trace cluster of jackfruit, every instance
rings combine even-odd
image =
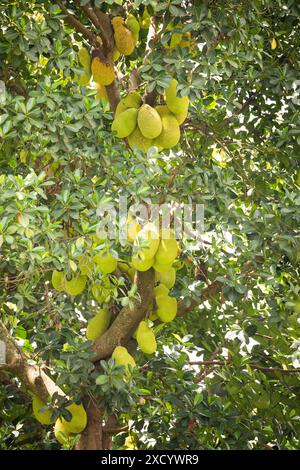
[[[58,418],[55,423],[54,428],[54,433],[57,440],[62,444],[67,443],[70,437],[83,432],[87,424],[87,416],[84,408],[82,404],[78,405],[73,403],[66,408],[71,414],[71,418],[68,422],[65,418]],[[46,405],[38,396],[34,395],[32,401],[32,405],[33,413],[35,417],[41,424],[45,425],[49,425],[52,423],[50,410],[44,409]]]
[[[136,148],[145,152],[151,147],[156,147],[159,151],[174,147],[180,141],[180,126],[187,117],[189,104],[189,99],[187,96],[181,97],[177,95],[177,82],[174,78],[170,82],[168,87],[165,92],[166,105],[160,105],[153,107],[147,104],[142,104],[141,96],[135,91],[130,92],[127,96],[119,102],[112,125],[112,130],[118,138],[127,138],[129,144],[132,149]]]
[[[115,49],[114,54],[114,60],[117,60],[120,54],[127,56],[132,54],[139,39],[139,35],[140,27],[139,21],[130,13],[125,20],[121,17],[117,16],[112,19],[112,25],[114,32]]]

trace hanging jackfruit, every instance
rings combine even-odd
[[[94,341],[103,335],[103,333],[107,330],[110,323],[111,315],[108,309],[100,309],[95,316],[88,321],[87,325],[86,336],[88,340]]]
[[[133,368],[136,366],[135,360],[134,359],[130,354],[125,347],[119,346],[117,346],[114,350],[112,356],[112,357],[115,361],[116,366],[123,366],[126,368],[126,372],[128,375],[129,371],[129,366]]]
[[[140,25],[137,19],[131,14],[129,14],[126,20],[126,24],[127,28],[131,31],[135,42],[135,45],[138,41],[139,37]]]
[[[114,37],[116,46],[120,53],[126,56],[132,54],[134,50],[135,45],[135,41],[132,33],[125,25],[123,18],[119,16],[112,18],[112,24],[114,32]]]
[[[161,118],[157,111],[148,104],[143,104],[139,110],[138,115],[138,125],[140,130],[144,137],[151,139],[158,137],[162,130],[162,123]]]
[[[175,114],[181,114],[186,111],[189,105],[189,99],[187,96],[179,97],[177,95],[177,84],[178,84],[177,80],[173,79],[169,82],[169,85],[165,91],[166,103],[170,111]]]
[[[65,292],[70,295],[76,296],[83,292],[84,289],[86,285],[87,280],[87,276],[79,275],[75,277],[74,278],[73,276],[71,280],[65,280]]]
[[[141,321],[137,329],[136,334],[136,339],[139,346],[142,351],[147,354],[152,354],[156,351],[157,347],[155,336],[152,330],[148,325],[146,321]]]
[[[51,424],[51,411],[49,410],[41,411],[46,405],[38,396],[34,395],[32,401],[32,405],[33,413],[36,419],[42,424],[47,425]]]
[[[128,137],[128,142],[131,148],[133,149],[135,148],[142,151],[147,152],[149,148],[153,145],[153,140],[145,137],[143,135],[138,127],[136,127],[136,128]]]
[[[82,432],[85,428],[87,424],[87,416],[84,408],[82,404],[78,405],[74,403],[65,408],[72,414],[70,422],[63,418],[61,418],[62,423],[67,432],[77,434]]]
[[[128,93],[127,97],[123,99],[123,102],[127,107],[132,108],[136,108],[138,109],[140,107],[142,99],[139,93],[135,91],[132,91]]]
[[[130,108],[125,111],[119,114],[113,121],[111,129],[115,132],[118,138],[124,138],[128,136],[133,132],[136,127],[138,111],[136,108]]]
[[[171,148],[175,146],[179,142],[180,138],[180,130],[178,122],[175,116],[170,113],[161,117],[162,127],[162,131],[158,137],[153,141],[153,145],[159,148]]]
[[[108,62],[101,61],[99,57],[94,57],[91,64],[91,69],[93,77],[95,82],[99,83],[100,85],[107,86],[111,84],[113,82],[114,78],[114,70],[113,65]]]

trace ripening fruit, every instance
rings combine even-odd
[[[175,116],[170,113],[161,117],[162,127],[162,131],[158,137],[153,141],[153,145],[159,148],[170,148],[174,146],[179,142],[180,138],[180,130],[178,122]]]
[[[47,405],[38,397],[39,396],[34,395],[32,401],[32,405],[33,413],[36,419],[42,424],[47,425],[51,424],[51,410],[39,411]]]
[[[125,25],[123,18],[119,16],[112,18],[112,24],[114,31],[114,37],[116,46],[120,53],[126,56],[131,55],[134,50],[135,45],[135,41],[132,33]]]
[[[117,259],[107,251],[101,251],[99,254],[95,255],[93,259],[94,261],[99,267],[102,272],[106,274],[112,273],[117,267]]]
[[[179,125],[183,124],[183,123],[187,117],[188,113],[188,104],[182,111],[182,112],[175,114],[173,114],[177,120],[177,121]]]
[[[155,255],[158,249],[160,241],[159,240],[159,233],[157,229],[154,224],[148,223],[138,234],[134,242],[134,256],[138,255],[142,260],[147,260],[152,259]]]
[[[63,445],[64,444],[68,443],[71,433],[67,431],[60,418],[58,418],[55,423],[54,430],[54,434],[58,442]]]
[[[157,315],[162,322],[170,322],[176,317],[177,311],[177,302],[176,298],[168,296],[161,295],[157,297],[156,296],[156,301],[158,308],[156,312]]]
[[[87,325],[86,336],[88,340],[94,341],[103,335],[103,334],[108,328],[110,323],[111,315],[108,309],[100,309],[95,316],[88,321]]]
[[[120,57],[120,52],[115,45],[113,52],[113,62],[116,62]]]
[[[120,101],[117,106],[115,112],[115,118],[120,114],[127,110],[129,108],[125,105],[124,100],[120,100]]]
[[[157,111],[148,104],[143,104],[139,110],[138,115],[138,125],[140,130],[144,137],[151,139],[158,137],[162,130],[162,122],[160,117]]]
[[[118,138],[124,138],[128,136],[133,132],[136,127],[137,120],[138,110],[134,108],[130,108],[125,111],[119,114],[113,121],[111,129],[115,132]]]
[[[159,282],[163,285],[170,289],[174,286],[176,279],[176,270],[172,267],[170,270],[164,273],[155,272],[155,280]]]
[[[151,268],[154,262],[154,258],[147,259],[141,258],[137,257],[139,256],[136,256],[132,257],[132,264],[137,271],[145,272]]]
[[[174,237],[170,232],[170,231],[167,230],[162,233],[162,237],[156,254],[156,261],[160,264],[171,264],[176,258],[178,254],[178,245],[177,241]]]
[[[84,289],[86,285],[87,280],[87,276],[81,275],[77,275],[79,276],[73,277],[70,281],[66,280],[65,281],[65,292],[70,295],[76,296],[83,292]]]
[[[90,72],[91,60],[90,55],[88,51],[85,47],[83,47],[79,50],[78,54],[78,58],[80,63],[87,72]]]
[[[105,86],[101,85],[98,83],[96,83],[96,87],[97,91],[96,98],[99,99],[106,101],[108,101],[108,97],[107,92]]]
[[[169,87],[165,90],[166,102],[168,107],[171,112],[175,114],[181,114],[186,111],[189,105],[189,98],[186,96],[181,97],[177,97],[177,84],[178,84],[177,80],[173,79],[169,82]]]
[[[159,285],[154,288],[154,293],[155,297],[164,296],[168,296],[169,292],[169,288],[168,288],[162,283],[159,284]]]
[[[146,354],[152,354],[156,351],[157,347],[155,336],[152,330],[145,321],[141,321],[137,329],[136,334],[136,339],[139,346],[142,351]]]
[[[111,84],[114,80],[114,70],[113,65],[108,62],[102,62],[99,57],[95,57],[92,61],[91,65],[91,69],[93,77],[95,82],[99,83],[100,85],[107,86]]]
[[[85,86],[89,84],[91,76],[89,73],[84,73],[80,75],[79,82],[78,82],[80,86]]]
[[[65,277],[63,272],[61,271],[54,270],[52,274],[52,278],[51,280],[53,288],[59,291],[63,291],[65,288]]]
[[[132,91],[128,93],[127,97],[123,99],[123,102],[127,107],[132,108],[136,108],[138,109],[140,107],[142,99],[139,93],[135,91]]]
[[[171,268],[172,267],[172,263],[165,264],[159,263],[155,258],[155,261],[153,265],[153,269],[154,268],[156,272],[160,273],[164,273],[168,272]]]
[[[131,215],[129,215],[127,219],[127,237],[130,242],[134,242],[135,239],[137,235],[141,230],[141,228],[140,224],[133,219]]]
[[[126,25],[127,27],[131,32],[133,36],[135,44],[138,42],[139,37],[140,25],[137,19],[131,14],[129,14],[126,20]]]
[[[138,127],[136,127],[136,128],[133,132],[133,133],[128,136],[128,142],[131,148],[132,149],[137,148],[135,149],[141,150],[145,152],[147,152],[149,148],[153,145],[153,143],[152,139],[149,139],[143,136],[143,135]]]
[[[126,348],[121,346],[117,346],[114,350],[112,356],[112,357],[115,361],[116,366],[124,366],[126,369],[127,374],[129,371],[129,366],[133,367],[132,368],[136,367],[136,364],[134,359],[129,353]]]
[[[65,408],[71,413],[72,417],[70,421],[66,421],[64,418],[61,418],[62,423],[67,432],[77,434],[81,433],[85,428],[87,424],[87,416],[84,408],[82,404],[78,405],[74,403]]]
[[[142,29],[149,29],[151,21],[151,18],[149,14],[146,6],[145,5],[142,17],[140,21],[141,30]]]
[[[273,38],[271,42],[271,49],[273,50],[277,48],[277,42],[276,38]]]

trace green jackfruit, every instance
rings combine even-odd
[[[67,430],[63,424],[60,418],[58,418],[55,423],[54,430],[54,434],[58,442],[63,445],[68,443],[69,439],[72,434],[69,432]]]
[[[63,291],[65,288],[65,277],[63,272],[61,271],[54,270],[52,274],[52,278],[51,280],[53,288],[59,291]]]
[[[136,127],[138,110],[134,108],[130,108],[118,115],[114,120],[112,124],[112,131],[116,132],[117,137],[120,138],[124,138],[128,136],[133,132]]]
[[[137,329],[136,334],[136,339],[139,346],[142,351],[146,354],[152,354],[156,351],[157,347],[155,336],[152,330],[145,321],[141,321]]]
[[[103,251],[98,254],[94,256],[93,260],[99,267],[102,272],[106,274],[112,273],[117,267],[118,260],[110,253],[106,251]]]
[[[153,140],[145,137],[143,135],[138,127],[136,127],[136,128],[133,132],[133,133],[128,136],[128,142],[131,148],[133,149],[135,148],[142,151],[147,152],[149,148],[153,145]]]
[[[135,45],[138,41],[139,37],[140,25],[137,19],[131,14],[129,14],[126,20],[126,24],[127,28],[131,31],[135,42]]]
[[[144,137],[151,139],[158,137],[162,130],[162,122],[160,117],[157,111],[148,104],[143,104],[139,110],[138,115],[138,125],[140,130]]]
[[[111,315],[108,309],[100,309],[95,316],[88,321],[87,325],[86,336],[88,340],[94,341],[103,335],[103,334],[108,328],[110,323]]]
[[[155,275],[155,280],[160,282],[163,285],[170,289],[174,286],[176,279],[176,270],[172,267],[170,270],[164,273],[156,272]]]
[[[80,63],[87,72],[90,72],[91,60],[88,50],[84,47],[80,49],[78,53],[78,58]]]
[[[120,114],[127,110],[129,108],[125,105],[124,100],[120,100],[120,101],[117,106],[116,109],[115,114],[115,118]]]
[[[176,316],[177,312],[177,302],[176,298],[168,296],[163,295],[159,295],[161,296],[156,297],[156,301],[158,308],[156,312],[157,315],[162,322],[169,322],[173,320]]]
[[[116,366],[123,366],[126,368],[126,372],[129,373],[129,366],[133,367],[132,368],[136,367],[136,364],[134,359],[129,353],[126,348],[121,346],[117,346],[114,350],[112,356],[112,357],[115,361]]]
[[[68,421],[63,418],[61,418],[62,423],[67,432],[77,434],[82,432],[85,428],[87,424],[87,416],[84,408],[82,404],[78,405],[74,403],[65,408],[71,413],[72,416],[70,421]]]
[[[41,411],[46,405],[38,396],[34,395],[32,401],[32,405],[33,413],[36,419],[42,424],[47,425],[51,424],[51,411],[49,410]]]
[[[158,249],[160,241],[159,240],[159,233],[157,229],[154,224],[148,223],[137,235],[134,242],[133,247],[133,252],[134,256],[139,256],[141,260],[147,260],[152,259],[155,255]]]
[[[127,97],[123,99],[124,104],[129,108],[139,108],[142,100],[140,95],[139,93],[135,91],[132,91],[128,93]]]
[[[79,275],[77,276],[72,278],[70,281],[66,280],[65,283],[65,290],[67,294],[75,296],[78,295],[83,292],[84,289],[86,285],[87,280],[87,276]]]
[[[189,99],[187,96],[179,97],[177,95],[177,84],[178,84],[177,80],[173,79],[169,82],[168,88],[165,90],[166,102],[168,107],[171,112],[175,114],[180,114],[186,111],[189,105]]]
[[[179,142],[180,138],[180,130],[178,122],[175,116],[170,113],[161,117],[162,125],[162,131],[160,135],[153,141],[153,145],[159,147],[166,148],[170,148],[174,146]]]
[[[135,256],[133,257],[132,258],[132,264],[137,271],[141,271],[144,272],[150,269],[152,266],[154,262],[154,260],[153,258],[147,259],[142,258],[142,259],[136,256]]]

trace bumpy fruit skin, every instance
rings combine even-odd
[[[157,349],[157,345],[156,341],[155,336],[152,330],[145,321],[141,321],[137,329],[136,334],[136,339],[139,346],[142,351],[146,354],[153,354]]]
[[[87,416],[84,408],[82,404],[78,405],[74,403],[65,408],[71,413],[72,417],[70,421],[66,421],[63,417],[61,420],[63,425],[67,432],[77,434],[83,432],[87,424]]]
[[[158,137],[162,130],[162,123],[161,118],[156,110],[149,105],[144,103],[139,110],[138,115],[138,125],[140,130],[144,137],[151,139]]]
[[[98,254],[94,256],[93,261],[98,265],[100,269],[103,273],[108,274],[112,273],[117,267],[117,259],[112,256],[109,252],[103,251]]]
[[[132,91],[128,93],[127,97],[123,99],[123,102],[127,107],[132,108],[136,108],[138,109],[140,107],[142,99],[139,93],[135,91]]]
[[[112,65],[112,64],[104,62],[101,61],[99,57],[95,57],[92,61],[91,65],[91,69],[93,77],[95,82],[99,83],[100,85],[107,86],[111,84],[113,82],[114,78],[114,69]]]
[[[69,281],[65,280],[65,290],[67,294],[75,296],[81,294],[83,291],[86,285],[87,280],[87,276],[80,275],[76,277],[74,277]]]
[[[123,366],[126,368],[126,372],[129,373],[129,366],[133,367],[132,368],[136,367],[136,364],[134,359],[128,352],[126,348],[121,346],[117,346],[114,350],[112,356],[112,357],[115,361],[116,366]]]
[[[145,5],[142,17],[140,21],[141,30],[142,29],[149,29],[151,21],[151,18],[148,11],[147,7]]]
[[[115,131],[118,138],[123,138],[127,137],[133,132],[136,127],[137,120],[138,110],[134,108],[130,108],[125,111],[119,114],[114,120],[112,124],[112,130],[114,133]]]
[[[176,270],[172,267],[170,270],[164,273],[155,272],[155,280],[160,282],[162,285],[166,286],[166,288],[170,289],[174,286],[176,279]]]
[[[144,260],[148,260],[154,258],[159,246],[160,241],[159,240],[159,234],[157,229],[154,224],[148,223],[138,234],[134,242],[133,256],[137,256],[138,255],[140,259]]]
[[[98,83],[96,83],[96,87],[97,91],[96,98],[104,101],[108,101],[108,97],[107,92],[105,86],[101,85]]]
[[[89,320],[87,325],[86,336],[88,340],[94,341],[103,335],[103,333],[107,330],[110,323],[111,315],[108,309],[100,309],[94,317]]]
[[[68,443],[69,438],[71,435],[71,433],[69,433],[63,424],[60,418],[58,418],[55,423],[54,430],[54,434],[58,442],[63,445],[64,444]]]
[[[89,53],[87,49],[83,47],[83,48],[80,49],[78,53],[78,58],[80,63],[84,68],[86,71],[90,72],[91,59]]]
[[[133,133],[128,136],[128,142],[132,150],[136,149],[135,148],[142,151],[147,152],[149,148],[153,145],[153,140],[145,137],[143,135],[138,127],[136,127],[136,128],[133,132]]]
[[[44,425],[48,425],[51,424],[51,413],[50,409],[43,412],[39,411],[47,405],[37,396],[35,394],[32,400],[32,405],[33,413],[35,417],[40,423]]]
[[[154,262],[154,258],[146,259],[142,258],[141,260],[139,257],[135,256],[133,257],[132,258],[132,264],[137,271],[139,271],[144,272],[148,270],[152,267]]]
[[[59,291],[63,291],[65,287],[65,277],[63,272],[61,271],[54,270],[52,274],[52,278],[51,280],[53,288]]]
[[[156,272],[160,273],[164,273],[168,272],[171,268],[172,267],[172,263],[164,264],[159,263],[155,258],[155,261],[153,265],[153,269],[154,268]]]
[[[114,37],[116,46],[120,53],[126,56],[132,54],[134,50],[135,45],[135,41],[132,32],[125,26],[123,18],[119,17],[114,17],[112,20],[112,24],[114,31]]]
[[[156,312],[157,315],[162,322],[170,322],[176,317],[177,311],[177,302],[176,298],[168,296],[161,295],[157,297],[156,296],[156,301],[158,308]]]
[[[160,135],[153,141],[153,145],[159,148],[171,148],[175,146],[179,142],[180,138],[180,130],[178,122],[175,116],[170,113],[161,117],[162,125],[162,131]]]
[[[129,14],[126,20],[126,24],[127,28],[131,31],[135,42],[135,45],[138,41],[139,37],[140,25],[138,21],[133,15]]]
[[[115,111],[115,118],[120,114],[127,110],[129,108],[125,105],[124,100],[121,100],[118,104]]]
[[[166,101],[168,107],[171,112],[175,114],[180,114],[184,112],[185,112],[189,105],[189,99],[187,96],[181,97],[177,97],[177,84],[178,84],[177,80],[173,79],[174,80],[171,80],[168,87],[165,91]]]
[[[113,54],[113,62],[118,62],[116,61],[120,58],[120,54],[121,56],[119,49],[118,51],[117,47],[114,47]]]
[[[159,285],[154,288],[154,293],[155,297],[164,296],[168,296],[169,292],[169,288],[168,288],[162,283],[159,284]]]
[[[161,239],[156,255],[156,261],[160,264],[172,264],[175,259],[176,259],[178,252],[178,244],[175,238],[171,238],[169,239]]]

